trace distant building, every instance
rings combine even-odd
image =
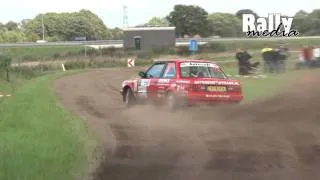
[[[127,48],[141,50],[149,50],[154,48],[167,47],[175,47],[175,27],[138,27],[134,28],[128,28],[123,30],[124,36],[124,48]]]

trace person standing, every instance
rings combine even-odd
[[[262,58],[264,62],[264,69],[265,73],[269,72],[269,73],[273,72],[273,70],[272,61],[273,57],[272,53],[273,49],[268,47],[266,44],[265,47],[261,50],[262,56]]]
[[[257,70],[257,65],[258,67],[260,63],[259,62],[251,63],[250,60],[252,57],[246,50],[242,49],[237,49],[237,51],[235,57],[238,61],[239,73],[239,75],[248,75],[253,73],[251,72]]]
[[[314,48],[313,51],[313,60],[318,61],[316,60],[320,60],[320,48]]]
[[[252,58],[248,56],[245,53],[244,49],[237,49],[235,56],[235,57],[238,61],[238,71],[239,75],[247,75],[249,73],[246,67],[246,59],[248,58]]]
[[[313,57],[312,52],[312,48],[311,46],[307,47],[309,46],[305,46],[303,50],[303,54],[305,62],[307,65],[307,66],[311,67],[312,61],[312,55]]]
[[[285,64],[287,63],[285,62],[287,58],[288,54],[287,55],[288,51],[288,48],[287,48],[282,45],[280,45],[278,49],[278,60],[277,64],[278,66],[279,72],[285,72],[286,68]]]

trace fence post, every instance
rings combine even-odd
[[[2,69],[6,71],[6,79],[9,83],[10,82],[9,71],[11,66],[12,58],[9,56],[1,54],[0,57],[0,69]]]

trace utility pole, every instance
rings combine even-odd
[[[128,16],[127,7],[125,4],[123,7],[123,28],[128,28]]]
[[[44,42],[45,38],[44,32],[45,34],[44,25],[43,13],[42,15],[42,31],[43,40]]]
[[[87,57],[87,31],[85,31],[85,57]]]

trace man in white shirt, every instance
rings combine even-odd
[[[320,60],[320,48],[314,48],[313,51],[313,60]]]
[[[320,48],[313,48],[313,57],[311,65],[311,67],[315,68],[319,68],[320,66]]]

